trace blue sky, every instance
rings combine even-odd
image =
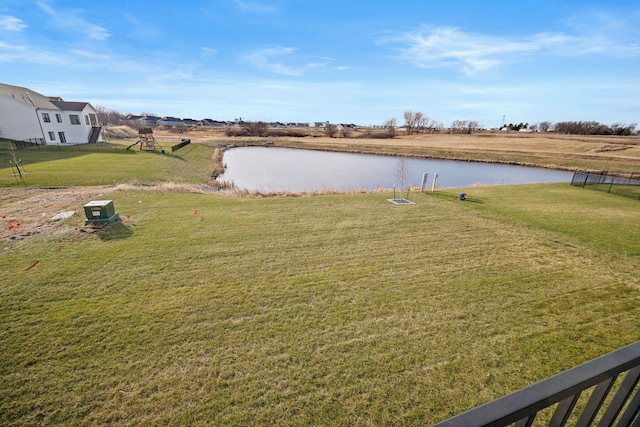
[[[0,0],[0,82],[26,87],[46,95],[73,101],[86,101],[125,113],[146,112],[177,117],[277,121],[329,121],[336,123],[379,124],[395,116],[401,123],[404,110],[420,111],[447,126],[454,120],[475,120],[487,127],[500,126],[504,115],[507,123],[574,120],[593,120],[605,123],[640,123],[640,2],[575,0],[447,1],[394,0],[308,1],[284,0],[136,1]]]

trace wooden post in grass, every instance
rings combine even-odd
[[[424,173],[422,179],[421,188],[421,192],[424,192],[425,187],[427,182],[428,174],[429,173]]]
[[[432,183],[431,192],[434,192],[435,188],[436,182],[438,175],[437,173],[434,173],[433,181]]]

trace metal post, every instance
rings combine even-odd
[[[607,193],[610,193],[611,191],[611,189],[615,181],[615,177],[612,177],[609,188],[608,189]]]

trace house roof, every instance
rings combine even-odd
[[[88,103],[86,102],[69,102],[60,100],[60,101],[56,100],[55,101],[51,101],[57,108],[61,110],[72,111],[81,111],[85,108]]]
[[[16,101],[29,106],[42,109],[51,109],[55,110],[59,108],[50,101],[49,97],[43,95],[24,87],[14,86],[0,83],[0,94],[13,99]]]
[[[31,107],[42,109],[73,111],[81,111],[90,103],[84,102],[68,102],[59,97],[48,97],[27,88],[0,83],[0,94]]]

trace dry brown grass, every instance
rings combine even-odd
[[[138,134],[137,130],[131,128],[127,126],[108,126],[103,129],[103,138],[107,140],[112,139],[122,139],[137,138]]]
[[[230,146],[263,144],[267,141],[273,142],[275,146],[298,148],[362,153],[385,154],[458,160],[494,162],[572,170],[605,170],[617,172],[640,172],[640,137],[559,135],[551,133],[486,132],[470,135],[446,134],[426,134],[405,136],[389,139],[366,138],[366,131],[356,131],[348,138],[330,138],[320,129],[306,129],[310,137],[229,137],[225,135],[226,128],[191,127],[183,129],[179,137],[171,129],[159,128],[153,130],[156,137],[164,141],[177,141],[181,138],[190,138],[194,142]]]
[[[371,139],[313,138],[313,143],[326,145],[327,147],[348,145],[354,147],[362,147],[377,146],[381,148],[394,148],[400,146],[411,149],[431,149],[473,152],[521,153],[543,155],[580,156],[603,157],[599,152],[607,152],[606,157],[613,157],[629,159],[640,161],[640,137],[602,137],[574,136],[547,134],[523,134],[480,133],[475,135],[457,135],[443,134],[404,136],[393,139]],[[611,153],[614,146],[618,152],[624,149],[625,153]],[[594,151],[604,146],[611,147],[606,150]]]

